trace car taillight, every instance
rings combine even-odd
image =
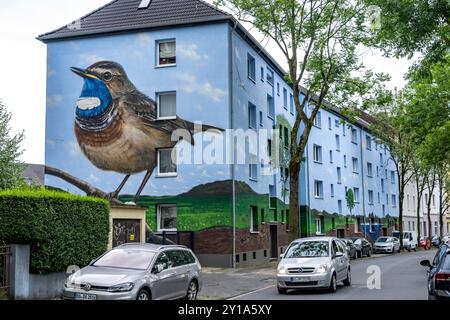
[[[436,272],[435,279],[437,281],[445,281],[450,280],[450,275],[449,273],[445,273],[439,272],[437,274]]]

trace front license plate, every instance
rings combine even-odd
[[[306,282],[310,281],[310,278],[308,277],[291,277],[291,281],[294,282]]]
[[[76,300],[96,300],[97,298],[97,296],[93,294],[79,293],[75,293],[74,298]]]

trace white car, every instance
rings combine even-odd
[[[403,248],[407,249],[409,251],[414,250],[415,252],[418,246],[418,236],[416,231],[403,231]],[[400,232],[398,231],[394,231],[392,235],[396,238],[400,239]]]
[[[278,266],[277,279],[278,292],[281,294],[286,294],[288,289],[302,289],[323,288],[333,293],[337,290],[337,283],[342,281],[346,287],[351,285],[351,277],[350,260],[344,248],[340,243],[337,238],[331,237],[313,237],[294,240],[282,256]]]
[[[400,252],[400,242],[398,238],[394,237],[383,236],[378,238],[375,242],[373,246],[373,253],[377,253],[381,252],[388,253]]]

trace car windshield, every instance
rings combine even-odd
[[[107,253],[95,262],[92,266],[99,267],[107,267],[118,268],[131,269],[146,270],[149,266],[155,254],[155,253],[151,251],[132,249],[113,249]]]
[[[284,258],[292,258],[313,257],[328,257],[329,253],[329,243],[326,241],[304,241],[300,242],[294,242],[289,248]]]
[[[379,237],[381,238],[378,238],[376,242],[392,242],[392,238],[383,237]]]

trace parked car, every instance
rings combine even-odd
[[[429,238],[427,237],[422,236],[420,239],[419,244],[420,247],[426,250],[430,250],[431,248],[431,242]]]
[[[277,283],[278,291],[281,295],[287,293],[288,289],[299,289],[324,288],[333,293],[337,291],[337,283],[342,281],[346,287],[351,285],[351,270],[348,256],[343,252],[341,247],[337,238],[331,237],[313,237],[309,238],[301,238],[296,240],[291,243],[285,253],[281,257],[277,270]]]
[[[356,258],[360,258],[364,256],[370,257],[373,251],[371,243],[366,239],[361,237],[352,237],[350,238],[345,238],[347,239],[352,240],[356,250]]]
[[[431,240],[432,245],[436,247],[439,247],[441,244],[441,240],[439,236],[438,235],[434,235]]]
[[[414,250],[415,252],[418,245],[417,232],[415,231],[403,231],[403,248],[407,249],[409,251]],[[393,237],[400,239],[400,232],[395,230],[392,234]]]
[[[348,253],[350,258],[352,259],[356,259],[357,257],[357,252],[356,247],[353,242],[352,240],[348,239],[338,239],[347,247],[347,251]]]
[[[398,238],[394,237],[382,236],[377,239],[374,244],[373,248],[373,252],[375,253],[384,252],[389,253],[400,252],[400,242]]]
[[[192,251],[184,246],[148,244],[130,244],[119,245],[91,262],[88,266],[69,276],[65,284],[63,298],[78,300],[111,300],[115,299],[126,300],[149,300],[185,298],[191,300],[195,300],[202,284],[201,265]]]
[[[442,238],[442,244],[445,244],[450,243],[450,234],[447,235]]]
[[[438,250],[432,262],[428,260],[422,260],[420,264],[429,268],[427,272],[428,290],[428,299],[433,300],[442,298],[446,298],[450,299],[450,244],[442,244]]]

